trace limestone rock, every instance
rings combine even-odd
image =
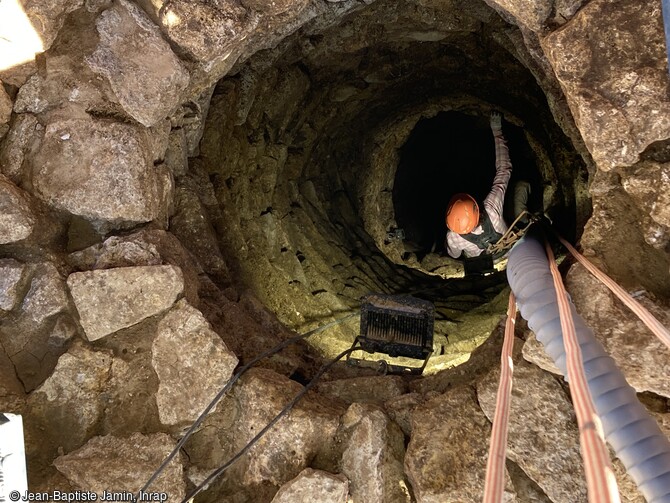
[[[586,500],[586,489],[579,447],[579,435],[573,408],[560,385],[553,377],[534,366],[523,361],[514,366],[514,378],[508,435],[508,457],[522,468],[525,473],[556,503],[569,503]],[[479,403],[487,417],[492,421],[495,409],[495,403],[500,370],[496,368],[479,383],[477,389]]]
[[[185,175],[188,168],[188,142],[184,128],[179,128],[179,129],[172,131],[169,137],[168,147],[165,156],[165,163],[168,168],[175,177]]]
[[[0,259],[0,310],[11,311],[21,300],[21,294],[20,287],[22,278],[26,269],[26,265],[12,259]]]
[[[138,266],[74,273],[69,276],[67,282],[80,316],[81,324],[89,340],[96,340],[162,312],[169,308],[183,291],[183,278],[180,270],[172,266]]]
[[[58,458],[54,461],[54,465],[79,490],[92,491],[101,495],[103,491],[126,492],[137,494],[153,473],[177,443],[165,433],[146,434],[136,433],[127,438],[121,438],[110,435],[102,437],[94,437],[78,450]],[[167,493],[169,503],[181,501],[185,495],[185,485],[183,479],[183,468],[177,455],[148,489],[148,493]]]
[[[102,422],[101,433],[111,433],[122,436],[138,431],[157,431],[162,429],[158,416],[158,412],[154,397],[158,386],[158,380],[152,367],[150,351],[151,341],[147,340],[140,343],[125,342],[120,352],[125,357],[113,359],[110,372],[110,376],[105,390],[106,408]]]
[[[566,282],[568,290],[579,313],[593,330],[596,336],[624,374],[629,384],[639,392],[648,391],[670,398],[670,384],[665,377],[670,371],[670,356],[664,344],[646,328],[629,309],[620,303],[609,290],[590,274],[583,266],[576,264],[569,271]],[[662,306],[657,305],[642,296],[638,300],[658,318],[664,326],[670,326],[670,312]]]
[[[208,63],[215,59],[227,56],[230,52],[234,44],[240,42],[249,29],[245,24],[245,10],[232,2],[218,2],[214,4],[207,4],[191,0],[181,0],[167,3],[162,11],[160,20],[163,30],[172,41],[198,61]]]
[[[667,59],[661,11],[661,5],[651,0],[624,0],[614,5],[607,0],[594,0],[585,5],[568,24],[541,40],[543,48],[562,86],[578,127],[597,165],[604,170],[634,164],[645,149],[654,142],[670,138],[670,99],[667,93]]]
[[[109,103],[108,96],[111,92],[100,78],[76,55],[67,54],[50,56],[46,61],[46,70],[31,76],[28,80],[19,90],[14,107],[15,113],[24,113],[28,112],[38,114],[60,107],[77,105],[87,110],[105,110],[111,112],[121,113],[120,107],[115,103]]]
[[[506,467],[510,475],[514,489],[517,495],[517,501],[521,502],[544,503],[552,503],[552,501],[533,480],[529,478],[519,466],[508,458],[506,461]]]
[[[25,82],[27,78],[37,70],[36,56],[50,48],[63,24],[68,14],[81,6],[84,0],[56,0],[52,1],[32,0],[4,2],[0,5],[0,19],[4,20],[0,28],[0,39],[2,43],[2,52],[0,56],[0,77],[4,82],[19,87]]]
[[[0,171],[12,181],[16,184],[20,183],[22,176],[22,168],[26,153],[35,137],[39,126],[37,120],[33,114],[21,114],[16,116],[4,141],[0,150]]]
[[[18,412],[19,409],[15,408],[17,397],[23,397],[25,393],[24,388],[17,376],[12,362],[2,347],[0,347],[0,408],[7,412]]]
[[[606,265],[605,272],[627,289],[634,292],[641,287],[666,297],[670,280],[670,271],[667,254],[663,251],[651,246],[645,241],[647,229],[644,221],[651,220],[649,207],[640,208],[633,197],[628,194],[621,185],[621,177],[618,173],[597,171],[590,189],[593,196],[593,212],[585,227],[580,243],[586,255],[591,259],[595,258]],[[663,240],[662,233],[659,237]]]
[[[35,223],[35,218],[25,195],[5,177],[0,176],[0,244],[12,243],[26,239],[32,234]]]
[[[366,377],[360,377],[323,382],[318,385],[318,391],[324,395],[338,398],[350,403],[357,402],[372,402],[380,404],[386,401],[402,395],[407,392],[407,385],[401,376],[370,376]]]
[[[199,196],[203,192],[190,180],[182,180],[175,192],[175,212],[170,221],[170,229],[181,242],[197,259],[207,273],[218,279],[220,283],[225,283],[229,278],[229,272],[219,247],[217,234],[212,223],[208,217],[208,213]]]
[[[171,118],[174,132],[182,131],[185,137],[187,146],[187,156],[192,157],[199,155],[199,149],[200,141],[203,135],[206,120],[215,86],[211,86],[194,99],[184,104]],[[175,171],[175,176],[180,176],[179,172]]]
[[[554,16],[553,20],[556,24],[561,25],[570,20],[586,1],[587,0],[556,0],[554,7]]]
[[[102,230],[125,225],[151,221],[165,213],[172,188],[171,178],[164,168],[154,166],[149,137],[140,127],[103,120],[69,119],[50,123],[47,127],[42,145],[32,161],[32,173],[35,194],[51,205],[87,219]]]
[[[20,89],[17,98],[15,105],[15,111],[18,113],[24,113],[28,112],[38,114],[46,110],[49,106],[49,102],[45,95],[46,91],[45,79],[39,75],[33,75],[28,80]]]
[[[55,39],[65,20],[66,15],[75,10],[83,6],[84,0],[61,0],[45,2],[33,0],[22,4],[26,14],[42,42],[44,50],[48,49],[52,44]]]
[[[184,295],[192,305],[198,306],[198,299],[199,277],[202,271],[191,255],[174,235],[165,231],[157,229],[153,230],[142,230],[126,236],[111,236],[102,243],[88,247],[83,250],[70,254],[69,259],[71,264],[80,271],[136,266],[171,265],[181,268],[184,280]]]
[[[650,244],[660,249],[664,248],[670,238],[670,190],[659,190],[659,187],[665,187],[670,181],[670,163],[661,164],[652,162],[643,162],[636,165],[635,169],[628,171],[622,179],[622,184],[625,190],[633,199],[640,209],[651,217],[657,228],[661,226],[661,229],[648,231],[645,236],[645,240]]]
[[[411,416],[416,407],[424,402],[423,396],[418,393],[409,393],[390,399],[384,403],[384,408],[389,417],[399,425],[406,437],[411,437],[412,425]]]
[[[444,394],[433,397],[415,410],[412,416],[412,434],[405,458],[405,471],[411,482],[414,494],[419,503],[455,503],[478,502],[482,500],[491,425],[479,407],[473,392],[467,387],[457,387],[450,390]],[[505,494],[505,501],[510,501],[510,494]]]
[[[60,357],[53,373],[29,398],[30,414],[36,427],[40,424],[48,425],[49,439],[69,451],[80,446],[91,433],[101,416],[105,406],[103,391],[109,376],[112,358],[107,352],[94,351],[81,345],[74,345],[69,351]]]
[[[0,80],[0,138],[2,138],[5,134],[9,128],[8,124],[11,117],[13,104],[11,98],[7,94],[2,85],[2,83]]]
[[[381,409],[371,404],[355,404],[351,405],[342,419],[341,435],[345,438],[341,464],[342,472],[349,478],[352,498],[355,503],[385,503],[410,502],[411,500],[403,471],[402,460],[405,454],[404,437],[399,427],[388,418]]]
[[[241,0],[242,7],[258,11],[264,14],[275,15],[283,13],[290,10],[292,14],[296,14],[306,6],[309,0],[275,0],[270,2],[262,0]]]
[[[206,474],[197,483],[201,482],[211,471],[222,465],[232,457],[242,445],[237,444],[235,423],[240,419],[240,408],[235,398],[230,394],[224,396],[217,405],[216,410],[207,415],[201,426],[189,439],[183,448],[196,471],[195,478],[202,473]]]
[[[345,477],[332,474],[324,471],[308,468],[304,470],[294,479],[285,484],[277,493],[271,503],[311,503],[315,502],[324,503],[346,503],[348,494],[348,482]]]
[[[143,12],[132,3],[121,0],[102,13],[96,22],[101,41],[96,50],[87,60],[93,70],[107,77],[120,103],[129,115],[147,127],[152,126],[175,110],[182,100],[182,94],[189,82],[188,72],[162,37],[159,30]]]
[[[58,271],[52,263],[45,263],[37,272],[31,282],[30,288],[25,297],[22,304],[22,309],[26,313],[37,323],[42,323],[48,318],[66,309],[68,302],[67,295],[64,286],[64,282]]]
[[[69,304],[65,282],[56,267],[49,262],[26,265],[26,269],[20,284],[20,294],[24,296],[20,305],[0,325],[0,342],[11,359],[17,374],[27,391],[34,389],[51,373],[59,357],[66,350],[66,344],[76,332],[69,311]]]
[[[283,418],[278,427],[271,430],[259,441],[251,456],[245,456],[246,460],[234,467],[241,483],[248,487],[258,487],[268,483],[279,487],[297,476],[319,452],[332,444],[339,424],[340,411],[306,396],[288,415]],[[280,411],[303,387],[299,384],[271,371],[263,369],[252,369],[240,381],[236,387],[234,395],[238,403],[240,415],[236,423],[236,440],[240,449],[276,416]]]
[[[127,236],[111,236],[102,243],[88,247],[80,251],[70,254],[70,262],[80,270],[107,269],[121,267],[162,265],[162,258],[156,245],[141,238],[138,233]]]
[[[528,336],[523,346],[522,350],[524,359],[529,362],[533,363],[542,369],[556,375],[562,376],[562,373],[552,360],[546,353],[542,344],[537,339],[534,333],[531,332]]]
[[[160,382],[156,398],[161,423],[168,425],[175,425],[194,421],[205,408],[231,376],[239,360],[228,349],[200,312],[182,300],[163,318],[158,327],[158,332],[152,346],[152,363]]]
[[[518,24],[524,26],[533,31],[540,32],[544,29],[546,22],[552,11],[554,2],[551,0],[531,1],[525,0],[487,0],[485,2],[497,10],[501,10],[505,14],[512,17]]]

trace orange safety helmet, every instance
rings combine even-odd
[[[450,230],[459,234],[467,234],[476,228],[479,222],[479,208],[475,199],[467,193],[458,193],[453,196],[449,203],[445,217],[446,225]]]

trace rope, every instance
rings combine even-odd
[[[592,264],[589,260],[576,250],[573,246],[554,231],[554,233],[560,241],[581,264],[593,275],[613,292],[625,305],[629,307],[648,328],[670,349],[670,331],[661,324],[659,320],[612,279]]]
[[[260,360],[273,355],[290,345],[333,326],[340,324],[349,319],[359,314],[357,313],[352,313],[309,331],[286,340],[273,348],[266,351],[253,359],[245,365],[228,381],[211,401],[171,452],[165,459],[159,467],[140,490],[137,499],[139,500],[141,493],[145,492],[179,451],[190,437],[197,429],[211,411],[226,393],[239,378]]]
[[[514,330],[516,315],[516,302],[514,294],[510,292],[506,323],[501,358],[501,372],[496,400],[495,412],[490,442],[484,491],[483,503],[502,503],[504,493],[506,450],[511,393],[513,377],[513,362],[512,358],[514,339]]]
[[[495,255],[501,253],[512,247],[527,231],[531,225],[537,221],[537,217],[524,209],[516,218],[506,231],[496,243],[489,245],[485,251],[486,254]],[[514,227],[525,216],[529,216],[528,223],[525,227],[515,230]]]
[[[596,413],[584,371],[581,350],[578,341],[566,291],[561,279],[553,253],[549,244],[545,241],[545,246],[556,291],[561,326],[566,353],[566,362],[570,387],[573,392],[573,401],[580,433],[581,452],[584,463],[589,503],[619,503],[620,499],[609,456],[604,441],[604,437],[600,420]]]
[[[243,448],[234,455],[231,459],[214,471],[185,498],[181,503],[187,503],[193,499],[199,493],[252,448],[274,425],[292,409],[295,405],[318,381],[324,373],[345,356],[359,348],[353,347],[341,352],[337,357],[321,367],[312,379],[264,428]]]

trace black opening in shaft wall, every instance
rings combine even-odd
[[[415,244],[420,251],[442,251],[446,231],[445,214],[449,200],[455,193],[466,192],[482,202],[490,191],[495,174],[495,148],[488,117],[471,115],[458,112],[442,112],[432,118],[419,121],[401,150],[399,163],[394,182],[393,199],[396,221],[405,232],[407,240]],[[532,151],[521,128],[504,122],[503,131],[508,147],[513,168],[506,199],[511,198],[514,185],[519,179],[529,181],[533,188],[530,204],[535,210],[541,206],[541,177]],[[511,224],[511,210],[505,215],[507,222]]]

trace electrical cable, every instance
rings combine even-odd
[[[304,333],[286,340],[274,347],[257,356],[242,367],[221,389],[191,426],[186,433],[145,484],[140,490],[138,494],[138,501],[140,495],[145,492],[179,451],[194,432],[202,423],[206,417],[226,393],[239,378],[254,365],[262,359],[273,355],[288,346],[333,326],[338,325],[349,319],[359,315],[359,313],[352,313]]]
[[[187,441],[202,423],[206,417],[232,386],[243,374],[262,359],[274,355],[286,347],[331,327],[342,323],[361,314],[356,312],[337,319],[304,333],[286,340],[274,347],[255,357],[241,368],[223,387],[212,400],[161,464],[139,491],[138,496],[146,491],[172,460]],[[350,348],[349,353],[357,349]]]
[[[322,366],[309,383],[251,440],[251,441],[224,464],[213,472],[191,492],[191,494],[184,498],[181,503],[187,503],[191,500],[220,475],[253,447],[282,417],[286,415],[305,394],[315,385],[325,372],[346,355],[358,349],[354,346],[344,351],[328,363]]]

